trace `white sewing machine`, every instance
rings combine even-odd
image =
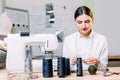
[[[42,51],[53,51],[57,49],[58,47],[58,41],[56,35],[52,34],[38,34],[34,35],[26,36],[21,37],[20,34],[10,34],[5,40],[7,44],[7,55],[6,64],[6,68],[8,71],[9,72],[24,72],[25,68],[25,58],[26,50],[25,46],[28,45],[39,45]],[[33,71],[42,71],[39,69],[43,69],[41,68],[42,66],[42,61],[38,60],[33,60],[32,63],[33,67]]]

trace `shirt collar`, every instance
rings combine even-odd
[[[94,36],[94,32],[93,29],[87,38],[92,38]],[[83,38],[83,37],[78,31],[79,38]]]

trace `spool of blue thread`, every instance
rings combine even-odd
[[[60,77],[65,77],[65,57],[58,57],[58,62],[57,67],[58,71],[57,75]]]
[[[65,75],[70,75],[71,74],[70,67],[70,60],[71,59],[67,58],[65,60]]]
[[[42,69],[43,77],[47,78],[45,77],[53,77],[53,72],[52,59],[43,59],[43,71]]]
[[[82,63],[82,58],[77,58],[77,76],[83,76]]]

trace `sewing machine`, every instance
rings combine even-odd
[[[30,47],[30,46],[34,45],[38,45],[39,46],[41,51],[47,52],[51,54],[51,52],[57,49],[58,47],[58,41],[56,35],[52,34],[39,34],[27,36],[20,36],[20,34],[16,33],[18,34],[12,34],[8,35],[8,36],[5,40],[5,41],[7,44],[7,55],[6,64],[6,68],[8,72],[25,72],[25,62],[27,50],[28,50],[29,53]],[[40,60],[32,60],[32,63],[33,71],[42,71],[39,69],[42,69],[42,61]],[[32,54],[34,54],[33,52]]]

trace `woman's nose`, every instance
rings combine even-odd
[[[85,28],[85,23],[82,23],[82,28]]]

